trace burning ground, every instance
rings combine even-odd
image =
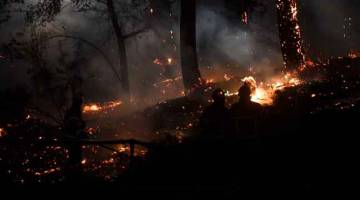
[[[242,171],[256,176],[266,171],[258,166],[266,166],[285,176],[288,170],[304,167],[305,171],[298,172],[300,179],[310,179],[311,185],[315,182],[309,174],[316,174],[308,166],[330,157],[327,152],[336,153],[330,146],[352,147],[351,141],[359,112],[360,92],[360,66],[359,53],[352,49],[348,55],[324,59],[313,55],[304,58],[308,46],[304,45],[298,17],[298,8],[294,1],[274,1],[274,8],[265,14],[274,17],[276,10],[284,17],[279,19],[281,44],[277,38],[279,33],[273,33],[273,28],[260,28],[264,20],[259,16],[244,12],[239,19],[246,28],[236,26],[226,18],[231,17],[214,11],[219,5],[215,3],[200,6],[198,16],[208,19],[207,23],[199,22],[197,39],[199,46],[199,67],[202,76],[188,92],[183,86],[184,78],[180,70],[181,64],[178,54],[179,26],[170,23],[172,27],[164,27],[157,24],[155,30],[144,33],[142,37],[128,41],[129,56],[130,60],[133,93],[131,97],[119,94],[125,92],[114,84],[116,77],[110,68],[116,57],[112,46],[113,40],[96,42],[103,43],[104,52],[89,50],[95,45],[85,39],[86,47],[63,38],[38,46],[25,43],[21,48],[46,49],[50,46],[57,46],[44,53],[45,57],[56,58],[63,66],[37,59],[43,68],[30,68],[29,73],[33,80],[22,81],[35,84],[30,93],[22,90],[8,90],[1,93],[0,147],[1,181],[17,183],[56,183],[67,182],[64,170],[70,153],[65,144],[62,122],[71,94],[81,87],[85,96],[85,103],[82,109],[82,115],[86,123],[84,143],[82,147],[83,157],[81,163],[84,173],[84,182],[89,178],[96,183],[106,181],[121,183],[138,178],[142,181],[160,182],[166,180],[172,183],[198,174],[204,181],[209,179],[208,174],[217,176],[217,172],[228,172],[243,177]],[[204,108],[211,103],[210,94],[218,87],[226,90],[227,107],[238,100],[237,91],[244,82],[252,86],[252,101],[260,103],[265,109],[258,125],[259,133],[256,139],[245,140],[235,136],[231,142],[220,140],[203,144],[198,122]],[[15,55],[0,54],[0,63],[17,68],[21,64],[8,62]],[[281,171],[283,165],[277,165],[267,160],[276,157],[280,163],[290,167]],[[241,166],[231,163],[239,157],[250,166]],[[46,32],[32,32],[32,36],[52,33],[53,29],[46,27]],[[171,19],[176,15],[176,8],[166,15]],[[157,15],[158,10],[151,7],[148,14]],[[68,13],[59,17],[65,21],[72,16]],[[72,49],[74,55],[66,55]],[[13,42],[15,46],[24,41]],[[69,39],[78,41],[78,36]],[[108,66],[103,68],[99,71],[98,66]],[[282,64],[282,57],[285,62],[285,69]],[[51,66],[50,70],[45,69],[47,65]],[[36,37],[31,41],[38,41]],[[249,177],[241,180],[253,179]]]
[[[244,81],[250,81],[253,85],[253,100],[265,105],[266,113],[261,121],[262,136],[273,136],[285,134],[290,130],[297,132],[298,125],[307,124],[307,120],[329,113],[335,113],[340,116],[350,112],[356,112],[359,108],[360,95],[359,90],[359,72],[360,62],[357,57],[333,58],[326,64],[321,64],[307,68],[298,75],[302,79],[290,77],[286,75],[271,84],[257,83],[252,77],[240,78],[232,78],[224,77],[222,81],[207,81],[204,96],[203,100],[193,97],[183,97],[165,102],[143,109],[125,110],[123,102],[117,101],[101,104],[86,103],[83,110],[87,125],[87,132],[90,138],[103,140],[130,139],[136,139],[148,143],[159,144],[160,146],[186,143],[200,133],[197,129],[197,121],[204,107],[210,103],[209,95],[214,88],[221,87],[235,88]],[[24,116],[24,120],[15,124],[8,124],[1,128],[2,154],[10,157],[2,157],[1,162],[6,163],[10,170],[5,173],[19,183],[30,180],[42,182],[55,182],[63,180],[62,173],[64,158],[68,157],[67,151],[59,143],[61,131],[55,127],[46,125],[40,120],[36,119],[35,115],[29,114]],[[108,180],[113,180],[128,170],[130,151],[130,145],[109,145],[101,146],[83,145],[84,158],[82,163],[87,174],[104,178]],[[146,147],[139,145],[135,151],[135,156],[144,163],[153,153]],[[229,91],[227,100],[229,104],[236,102],[237,96]],[[23,144],[19,150],[10,154],[10,145],[17,145],[19,142]],[[306,73],[317,74],[317,80],[306,79]],[[320,120],[314,129],[320,126],[322,121]],[[346,129],[353,126],[350,122]],[[32,152],[29,155],[20,152]],[[18,165],[12,167],[8,165]],[[51,137],[48,133],[52,133]]]

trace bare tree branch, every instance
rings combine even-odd
[[[128,39],[132,37],[136,36],[145,32],[149,30],[151,28],[148,26],[145,27],[140,29],[124,35],[123,36],[124,39]]]
[[[77,40],[82,42],[88,45],[93,48],[101,54],[107,63],[111,68],[114,73],[120,82],[121,80],[121,78],[119,74],[114,66],[111,61],[109,57],[99,48],[96,45],[89,41],[79,37],[68,35],[53,35],[55,36],[51,36],[47,38],[46,39],[46,40],[50,40],[58,38],[67,38]]]

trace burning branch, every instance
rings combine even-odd
[[[121,101],[112,101],[107,103],[106,103],[102,105],[93,103],[91,104],[86,104],[83,108],[83,113],[95,113],[108,110],[112,110],[118,107],[124,103]]]
[[[108,56],[98,47],[94,44],[90,42],[89,41],[79,37],[68,35],[53,35],[55,36],[51,36],[47,38],[46,37],[46,41],[59,38],[65,38],[75,40],[77,40],[83,43],[84,43],[89,46],[95,50],[102,55],[109,67],[111,68],[115,75],[118,80],[121,81],[121,77],[117,70]]]
[[[305,56],[302,44],[301,33],[300,26],[298,20],[298,15],[297,0],[276,0],[276,6],[278,13],[278,22],[280,39],[281,43],[281,47],[283,55],[285,67],[286,69],[291,70],[303,69],[305,66]]]

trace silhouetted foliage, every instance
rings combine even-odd
[[[26,14],[26,20],[28,23],[32,23],[36,22],[42,24],[46,23],[47,22],[53,21],[56,16],[61,12],[63,0],[42,0],[37,2],[37,3],[33,5],[29,5]]]
[[[118,49],[119,60],[121,81],[124,91],[125,95],[130,95],[130,86],[128,74],[128,59],[126,54],[127,50],[125,42],[126,39],[131,37],[136,36],[141,33],[148,29],[147,22],[145,19],[146,15],[150,13],[149,12],[148,4],[146,0],[138,0],[126,2],[124,1],[118,1],[110,0],[102,1],[74,0],[73,2],[80,12],[96,12],[99,16],[104,17],[110,21],[114,32],[116,37]]]
[[[2,0],[0,3],[0,24],[8,21],[11,17],[13,13],[14,9],[12,6],[15,5],[21,5],[25,3],[25,0]]]

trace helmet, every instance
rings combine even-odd
[[[215,102],[224,101],[225,99],[225,91],[219,88],[215,90],[214,90],[212,94],[212,98]]]
[[[251,89],[250,85],[246,83],[244,83],[244,85],[240,87],[239,92],[238,90],[238,95],[242,98],[247,98],[251,97],[252,92]]]

